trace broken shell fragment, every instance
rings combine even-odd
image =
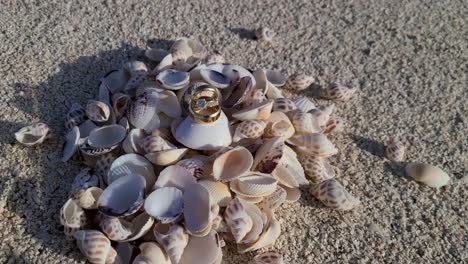
[[[157,219],[164,224],[171,223],[179,220],[182,215],[183,200],[183,196],[182,191],[174,187],[162,187],[152,192],[146,199],[144,206],[145,212]]]
[[[260,254],[259,254],[254,257],[255,264],[282,264],[284,263],[283,256],[280,254],[276,252],[265,252]]]
[[[337,181],[334,179],[328,179],[311,188],[311,194],[324,204],[326,206],[331,208],[335,210],[351,210],[360,204],[360,201],[345,190],[343,186]]]
[[[95,187],[90,187],[90,188],[80,191],[76,196],[77,202],[80,207],[84,209],[97,209],[97,202],[103,191],[101,188]]]
[[[396,138],[391,138],[386,147],[385,152],[386,157],[390,160],[395,161],[402,161],[404,160],[405,150],[405,145],[400,141]]]
[[[29,147],[34,146],[40,144],[46,139],[49,128],[45,123],[37,123],[32,125],[21,128],[18,132],[15,133],[15,137],[18,142],[25,146]]]
[[[446,185],[450,183],[450,178],[447,173],[438,167],[429,164],[419,163],[409,163],[405,168],[406,174],[415,180],[433,188],[439,188]]]
[[[108,120],[111,114],[110,111],[111,111],[109,107],[106,103],[94,100],[89,100],[87,104],[86,111],[87,116],[93,121],[98,122],[104,122]]]

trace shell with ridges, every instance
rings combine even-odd
[[[313,115],[309,113],[305,113],[301,111],[293,111],[288,113],[288,114],[295,129],[296,134],[304,134],[317,133],[321,131],[321,129],[317,120]]]
[[[208,179],[204,179],[197,182],[200,184],[208,190],[211,196],[212,200],[212,202],[217,204],[221,207],[226,207],[232,199],[232,197],[228,184],[217,181],[215,181]]]
[[[296,150],[305,154],[323,157],[329,157],[336,154],[338,151],[331,141],[323,134],[317,133],[310,134],[306,134],[296,135],[290,138],[287,142],[292,145],[294,145]]]
[[[122,155],[113,161],[110,168],[106,178],[107,184],[111,184],[114,181],[122,177],[126,176],[130,174],[135,174],[143,176],[145,180],[146,186],[147,191],[151,190],[156,179],[152,164],[142,156],[135,154],[126,154]]]
[[[350,210],[354,208],[360,204],[360,201],[349,193],[344,188],[339,182],[334,179],[330,179],[322,182],[315,186],[311,190],[311,194],[319,200],[326,206],[331,208],[335,210]]]
[[[146,199],[144,204],[144,208],[147,214],[157,219],[162,223],[165,224],[174,222],[180,219],[182,215],[183,201],[183,195],[182,191],[174,187],[163,187],[157,189],[150,194]]]
[[[140,142],[140,146],[146,153],[150,153],[162,151],[166,150],[175,149],[176,147],[162,137],[160,131],[156,129],[147,137],[143,138]]]
[[[127,114],[130,123],[136,128],[144,129],[148,133],[159,127],[160,122],[157,113],[156,109],[158,100],[154,94],[148,92],[144,92],[144,93],[136,97],[135,101],[131,104]]]
[[[98,231],[94,230],[80,230],[75,232],[74,236],[77,241],[77,244],[80,250],[86,257],[90,263],[95,264],[109,264],[114,263],[115,258],[117,254],[115,250],[111,246],[109,239],[105,235]]]
[[[228,205],[224,214],[225,219],[237,243],[241,242],[246,235],[252,228],[253,223],[251,218],[247,213],[244,206],[238,198],[234,198]]]
[[[335,172],[333,168],[329,163],[327,158],[318,157],[304,154],[299,155],[299,160],[303,167],[306,175],[313,183],[319,183],[328,179],[335,178]]]
[[[385,151],[385,155],[389,160],[396,161],[403,161],[405,153],[405,145],[395,137],[392,137],[389,141],[386,147]]]
[[[240,123],[236,128],[233,138],[233,142],[236,142],[242,139],[255,139],[261,137],[265,128],[267,123],[263,120],[245,120]]]
[[[303,74],[294,74],[288,78],[286,84],[286,88],[296,91],[301,91],[307,89],[315,80],[315,78],[311,76]]]
[[[110,111],[111,111],[109,107],[106,103],[99,101],[93,100],[89,100],[87,104],[86,111],[87,116],[93,121],[98,122],[104,122],[108,120],[110,116]]]
[[[315,104],[312,101],[305,97],[298,97],[293,100],[297,108],[303,112],[308,112],[316,108]]]
[[[139,246],[140,252],[133,261],[133,264],[149,264],[153,263],[162,264],[171,264],[171,260],[170,259],[160,245],[154,242],[144,242]]]
[[[200,159],[201,158],[193,157],[195,158],[184,159],[177,162],[176,165],[178,165],[185,168],[191,173],[193,177],[197,178],[201,178],[203,176],[204,172],[204,168],[205,164],[204,160]]]
[[[239,189],[245,194],[252,195],[259,195],[266,196],[272,194],[276,190],[278,181],[272,177],[267,174],[256,173],[252,173],[252,174],[241,177],[235,180],[238,182]]]
[[[179,189],[184,190],[185,186],[191,184],[196,183],[196,179],[192,175],[187,169],[178,165],[172,165],[165,168],[161,171],[155,184],[155,188],[170,187],[175,187]]]
[[[262,201],[257,204],[259,208],[265,211],[266,210],[274,210],[280,206],[285,202],[287,195],[287,193],[283,187],[278,186],[275,191],[271,194],[267,196],[264,197]]]
[[[410,163],[406,165],[405,170],[406,174],[415,180],[433,188],[439,188],[446,185],[450,183],[450,178],[447,173],[438,167],[429,164],[419,163]]]
[[[184,250],[188,243],[189,237],[182,226],[176,224],[171,226],[162,224],[156,224],[154,228],[154,235],[158,243],[162,245],[165,251],[170,258],[173,264],[179,263],[182,256]]]
[[[230,181],[235,179],[241,176],[250,170],[253,163],[253,159],[252,155],[246,148],[242,147],[236,147],[227,151],[216,158],[213,164],[213,176],[216,180],[224,182]]]
[[[49,128],[47,124],[43,123],[35,123],[35,124],[21,128],[18,132],[15,133],[15,137],[18,142],[25,146],[29,147],[34,146],[40,144],[46,139]]]
[[[116,217],[111,217],[103,215],[99,224],[100,228],[109,239],[115,241],[122,241],[128,238],[132,233],[130,229],[130,223],[122,219],[120,219]]]

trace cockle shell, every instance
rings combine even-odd
[[[185,248],[188,243],[189,237],[182,226],[176,224],[171,226],[163,224],[156,224],[154,228],[154,235],[158,243],[162,245],[165,251],[170,258],[172,263],[176,264],[179,263]]]
[[[85,190],[91,187],[96,187],[99,185],[99,181],[98,177],[94,174],[94,171],[90,168],[84,168],[77,174],[72,184],[70,192],[70,196],[73,197],[81,191]]]
[[[255,35],[257,39],[262,45],[265,44],[272,46],[273,44],[273,39],[276,34],[270,29],[266,27],[261,27],[256,30],[255,31]]]
[[[325,98],[335,101],[340,102],[348,101],[354,94],[357,90],[356,88],[351,88],[342,84],[338,83],[333,83],[326,87],[322,87],[320,91],[320,95]]]
[[[273,104],[273,100],[268,100],[258,104],[254,105],[244,108],[241,110],[233,114],[232,117],[233,117],[238,120],[266,120],[270,116]]]
[[[109,239],[105,235],[98,231],[94,230],[80,230],[75,232],[74,236],[77,241],[77,244],[80,250],[86,257],[90,263],[95,264],[110,264],[114,262],[117,252],[112,248]]]
[[[62,161],[65,162],[69,160],[75,153],[79,146],[80,137],[80,133],[79,129],[76,125],[68,132],[67,133],[65,137],[65,142],[62,149]]]
[[[205,57],[205,60],[204,58],[203,63],[208,65],[212,64],[216,64],[217,63],[222,64],[226,62],[225,58],[222,55],[218,54],[214,53],[216,54],[211,54]]]
[[[312,101],[305,97],[297,97],[299,98],[295,98],[293,101],[297,108],[298,109],[303,112],[308,112],[316,108],[315,104]]]
[[[296,135],[288,139],[288,143],[294,145],[297,150],[305,154],[313,155],[323,157],[329,157],[336,154],[338,151],[333,144],[324,134],[317,133],[308,134]]]
[[[309,113],[305,113],[299,110],[295,110],[297,111],[292,111],[288,113],[288,114],[293,125],[295,129],[296,135],[299,134],[306,134],[317,133],[321,131],[318,120],[311,114]]]
[[[144,129],[148,133],[159,127],[159,118],[156,109],[157,104],[158,100],[155,94],[146,92],[136,97],[135,101],[131,104],[127,116],[131,124],[136,128]]]
[[[267,120],[267,125],[264,131],[264,135],[263,136],[267,138],[277,137],[281,137],[282,138],[287,139],[291,137],[295,134],[295,129],[293,125],[287,115],[282,112],[272,112],[270,116]]]
[[[116,217],[111,217],[103,215],[99,225],[102,230],[110,240],[117,241],[122,241],[128,238],[132,233],[130,229],[130,223],[122,219],[120,219]]]
[[[145,157],[146,158],[152,163],[158,166],[166,166],[174,164],[178,161],[184,157],[184,155],[190,150],[187,148],[180,148],[176,149],[173,149],[167,150],[151,153],[146,154]]]
[[[262,201],[257,204],[258,207],[264,211],[269,210],[273,211],[274,210],[280,206],[285,202],[287,195],[287,193],[283,187],[278,186],[275,191],[271,194],[267,196],[264,197]]]
[[[60,212],[60,221],[62,225],[69,228],[80,229],[86,225],[86,218],[84,210],[82,209],[74,199],[71,198],[67,200],[67,202],[61,207]]]
[[[178,161],[176,164],[186,169],[191,173],[193,177],[197,178],[201,178],[203,176],[205,163],[202,159],[198,158],[194,157],[196,158],[191,158]]]
[[[184,190],[185,186],[191,184],[196,183],[196,179],[192,175],[187,169],[178,165],[172,165],[165,168],[161,171],[155,184],[154,183],[155,188],[170,187],[175,187],[181,190]]]
[[[314,183],[318,183],[335,177],[335,172],[333,168],[329,163],[327,158],[320,157],[304,154],[299,155],[299,160],[304,169],[306,176]]]
[[[301,91],[306,89],[315,81],[314,77],[308,75],[302,74],[294,74],[288,78],[286,84],[286,88],[290,89],[294,91]]]
[[[230,84],[231,82],[229,78],[228,78],[223,74],[219,72],[209,69],[200,69],[200,74],[203,80],[207,83],[213,87],[222,89],[223,88],[227,88]]]
[[[326,206],[336,210],[350,210],[354,208],[360,204],[360,201],[345,190],[343,186],[337,181],[334,179],[328,179],[311,188],[311,194],[319,200]]]
[[[238,247],[238,252],[242,254],[247,252],[256,250],[274,244],[276,240],[279,236],[281,232],[280,222],[276,220],[272,212],[267,211],[268,221],[267,225],[258,240],[253,243],[247,244],[238,244],[237,249]]]
[[[174,64],[178,62],[184,62],[191,56],[192,56],[193,52],[189,44],[189,39],[187,38],[178,38],[173,44],[170,49],[173,58]]]
[[[330,119],[331,116],[335,107],[335,105],[333,104],[327,106],[313,109],[308,112],[313,115],[321,128],[325,128],[326,125]]]
[[[233,142],[236,142],[240,140],[245,138],[252,139],[258,138],[262,136],[267,123],[265,121],[261,120],[245,120],[240,123],[236,128],[233,138]]]
[[[222,257],[221,243],[218,234],[214,231],[210,231],[206,236],[200,237],[190,235],[188,244],[185,248],[181,259],[179,264],[220,264]],[[201,251],[204,254],[200,254]]]
[[[222,182],[210,180],[211,179],[204,179],[199,181],[198,182],[198,183],[207,189],[212,199],[212,202],[217,204],[221,207],[226,207],[232,199],[232,197],[228,184]]]
[[[238,198],[234,198],[228,205],[224,214],[225,219],[237,243],[241,242],[245,236],[252,228],[253,223],[251,218],[247,213],[244,206]]]
[[[160,264],[171,264],[171,260],[170,259],[160,245],[154,242],[144,242],[139,246],[140,250],[140,254],[136,256],[137,257],[133,260],[133,264],[151,264],[155,263]]]
[[[232,182],[237,182],[238,190],[242,192],[241,194],[251,195],[258,196],[266,196],[272,194],[276,190],[278,181],[272,177],[267,174],[255,173],[254,173],[241,177]]]
[[[212,218],[211,213],[211,207],[213,203],[209,192],[203,185],[196,183],[186,185],[184,191],[184,214],[185,224],[188,232],[194,235],[201,233],[208,228],[211,223]]]
[[[142,129],[134,128],[136,129],[131,129],[128,133],[122,145],[123,150],[128,154],[136,153],[138,154],[142,154],[146,152],[143,149],[140,145],[140,141],[148,136],[146,132]]]
[[[285,113],[296,110],[297,108],[296,104],[291,100],[286,98],[278,98],[274,100],[273,109],[274,112],[277,111]]]
[[[29,147],[34,146],[40,144],[46,139],[49,128],[47,124],[43,123],[35,123],[35,124],[21,128],[18,132],[15,133],[15,137],[18,142],[25,146]]]
[[[254,257],[255,264],[282,264],[284,263],[283,256],[280,254],[276,252],[265,252],[260,254],[259,254]]]
[[[91,147],[98,148],[110,148],[114,147],[118,145],[125,139],[127,132],[125,128],[119,125],[109,125],[105,126],[99,127],[93,130],[90,134],[88,138],[88,143]]]
[[[189,84],[190,78],[190,73],[175,70],[171,69],[167,69],[157,74],[156,81],[161,87],[171,90],[178,90],[183,88]]]
[[[323,131],[325,134],[338,133],[343,132],[345,128],[345,121],[341,118],[335,115],[332,115],[327,122]]]
[[[148,160],[141,156],[136,154],[126,154],[119,157],[113,161],[106,178],[107,184],[111,184],[116,180],[127,175],[132,174],[140,175],[144,177],[147,191],[150,191],[154,184],[156,180],[156,178],[152,164]]]
[[[400,141],[396,138],[391,138],[388,143],[385,150],[385,154],[388,159],[394,161],[403,161],[405,153],[405,145]]]
[[[131,99],[129,95],[122,93],[117,93],[112,95],[112,104],[114,111],[118,117],[122,116],[125,114],[131,103]]]
[[[157,219],[164,224],[171,223],[179,220],[182,215],[183,201],[183,196],[182,191],[174,187],[163,187],[157,189],[150,194],[146,199],[144,206],[146,212],[153,217]]]
[[[95,187],[91,187],[89,188],[81,191],[76,195],[76,199],[77,203],[81,208],[86,209],[97,209],[97,202],[103,191],[101,188]]]
[[[410,163],[406,165],[405,170],[406,174],[415,180],[433,188],[439,188],[446,185],[450,183],[450,178],[448,174],[444,171],[438,167],[429,164],[419,163]]]
[[[255,204],[251,203],[245,203],[243,204],[245,207],[247,215],[248,214],[252,221],[252,226],[251,230],[247,233],[241,241],[241,243],[252,243],[256,241],[259,237],[263,231],[264,225],[263,219],[265,216]]]
[[[86,114],[86,110],[80,105],[76,103],[73,103],[66,115],[65,120],[65,128],[68,130],[74,127],[74,126],[78,126],[82,124],[87,118]]]
[[[246,148],[242,147],[236,147],[222,154],[216,158],[213,164],[213,176],[216,180],[224,182],[231,181],[241,176],[250,170],[253,163],[253,159],[252,155]]]
[[[87,104],[86,111],[87,116],[93,121],[98,122],[104,122],[108,120],[110,116],[110,111],[111,111],[109,107],[106,103],[94,100],[89,100]]]
[[[147,137],[146,137],[140,141],[140,145],[143,150],[147,153],[151,153],[165,150],[174,149],[177,147],[175,146],[166,140],[162,137],[160,131],[156,129]]]

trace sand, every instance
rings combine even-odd
[[[282,223],[282,234],[273,247],[283,254],[287,263],[468,263],[468,156],[468,82],[467,78],[468,44],[468,9],[466,1],[230,1],[223,3],[216,1],[78,1],[4,1],[0,2],[0,113],[0,263],[84,263],[83,258],[72,241],[66,239],[58,220],[58,210],[64,202],[73,179],[81,165],[75,162],[64,164],[59,161],[64,132],[63,117],[72,102],[84,103],[95,96],[100,76],[130,60],[142,58],[142,52],[147,46],[167,48],[177,36],[198,36],[210,51],[219,51],[231,62],[254,68],[264,67],[281,70],[289,75],[296,72],[312,74],[320,82],[338,80],[359,88],[355,100],[337,106],[339,114],[347,119],[348,125],[345,133],[332,139],[341,151],[331,162],[339,172],[337,177],[350,192],[362,200],[361,207],[351,212],[342,213],[326,209],[304,189],[299,203],[284,205],[277,215]],[[407,161],[420,161],[440,166],[450,174],[454,184],[437,190],[417,184],[403,175],[404,163],[393,163],[383,158],[384,142],[397,133],[408,143]],[[40,120],[50,125],[56,137],[37,147],[27,148],[15,143],[13,133],[23,126]],[[279,34],[272,49],[260,48],[252,37],[252,30],[259,26],[268,26]],[[225,263],[248,263],[254,254],[238,255],[232,245],[225,248]],[[314,90],[308,90],[298,96],[314,96]]]

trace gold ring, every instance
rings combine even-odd
[[[217,89],[206,85],[202,85],[193,88],[191,95],[189,110],[192,116],[196,122],[210,123],[216,121],[219,117],[221,113],[221,108],[219,104],[219,93]]]

